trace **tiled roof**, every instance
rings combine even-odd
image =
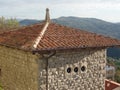
[[[105,83],[105,90],[120,90],[120,84],[113,81],[107,80],[106,78]]]
[[[98,35],[94,33],[92,33],[78,29],[76,29],[68,27],[53,23],[50,23],[47,28],[47,29],[44,34],[42,38],[39,42],[36,48],[36,50],[50,50],[67,49],[72,49],[96,47],[105,47],[118,46],[120,45],[120,41],[116,39],[113,39],[109,37],[105,37],[101,35]],[[2,33],[0,33],[0,44],[3,45],[17,48],[27,50],[33,50],[33,48],[32,47],[37,37],[38,37],[42,30],[45,25],[45,23],[39,23],[41,24],[37,24],[20,28],[19,29],[15,31],[11,31]]]

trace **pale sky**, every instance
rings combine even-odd
[[[120,0],[0,0],[0,16],[4,16],[8,18],[12,17],[13,18],[30,19],[40,19],[38,20],[44,19],[45,15],[45,9],[48,7],[50,10],[50,14],[51,18],[57,18],[63,16],[71,16],[82,17],[87,18],[85,17],[92,18],[96,18],[101,19],[112,22],[120,22]]]

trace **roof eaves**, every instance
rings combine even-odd
[[[4,44],[2,44],[0,43],[1,46],[5,46],[6,47],[15,49],[24,51],[29,52],[33,52],[33,50],[29,49],[28,49],[17,47]]]
[[[76,50],[81,49],[94,48],[107,48],[109,46],[99,46],[95,47],[73,47],[61,48],[51,48],[41,49],[33,50],[33,52],[42,52],[53,51],[57,51],[70,50]]]

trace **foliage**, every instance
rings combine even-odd
[[[1,90],[2,90],[1,86],[0,89]]]
[[[3,90],[1,84],[0,85],[0,90]]]
[[[18,28],[20,26],[18,21],[15,19],[10,18],[12,19],[4,19],[6,18],[2,16],[1,18],[0,16],[0,30],[4,31],[2,30],[6,31],[4,30],[10,30],[16,28]]]
[[[110,57],[107,57],[107,63],[113,66],[115,66],[115,62],[113,61],[116,60]]]
[[[111,65],[115,66],[116,70],[115,77],[115,81],[119,83],[120,83],[120,60],[116,59],[115,59],[108,57],[107,59],[107,63]]]
[[[116,70],[115,79],[119,84],[120,82],[120,68]]]

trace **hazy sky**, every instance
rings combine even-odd
[[[56,18],[62,16],[73,16],[82,17],[97,18],[113,22],[120,22],[120,0],[0,0],[0,16],[4,16],[9,18],[10,17],[20,18],[25,19],[23,18],[38,19],[44,19],[45,15],[45,10],[47,7],[51,10],[50,11],[51,18]]]

